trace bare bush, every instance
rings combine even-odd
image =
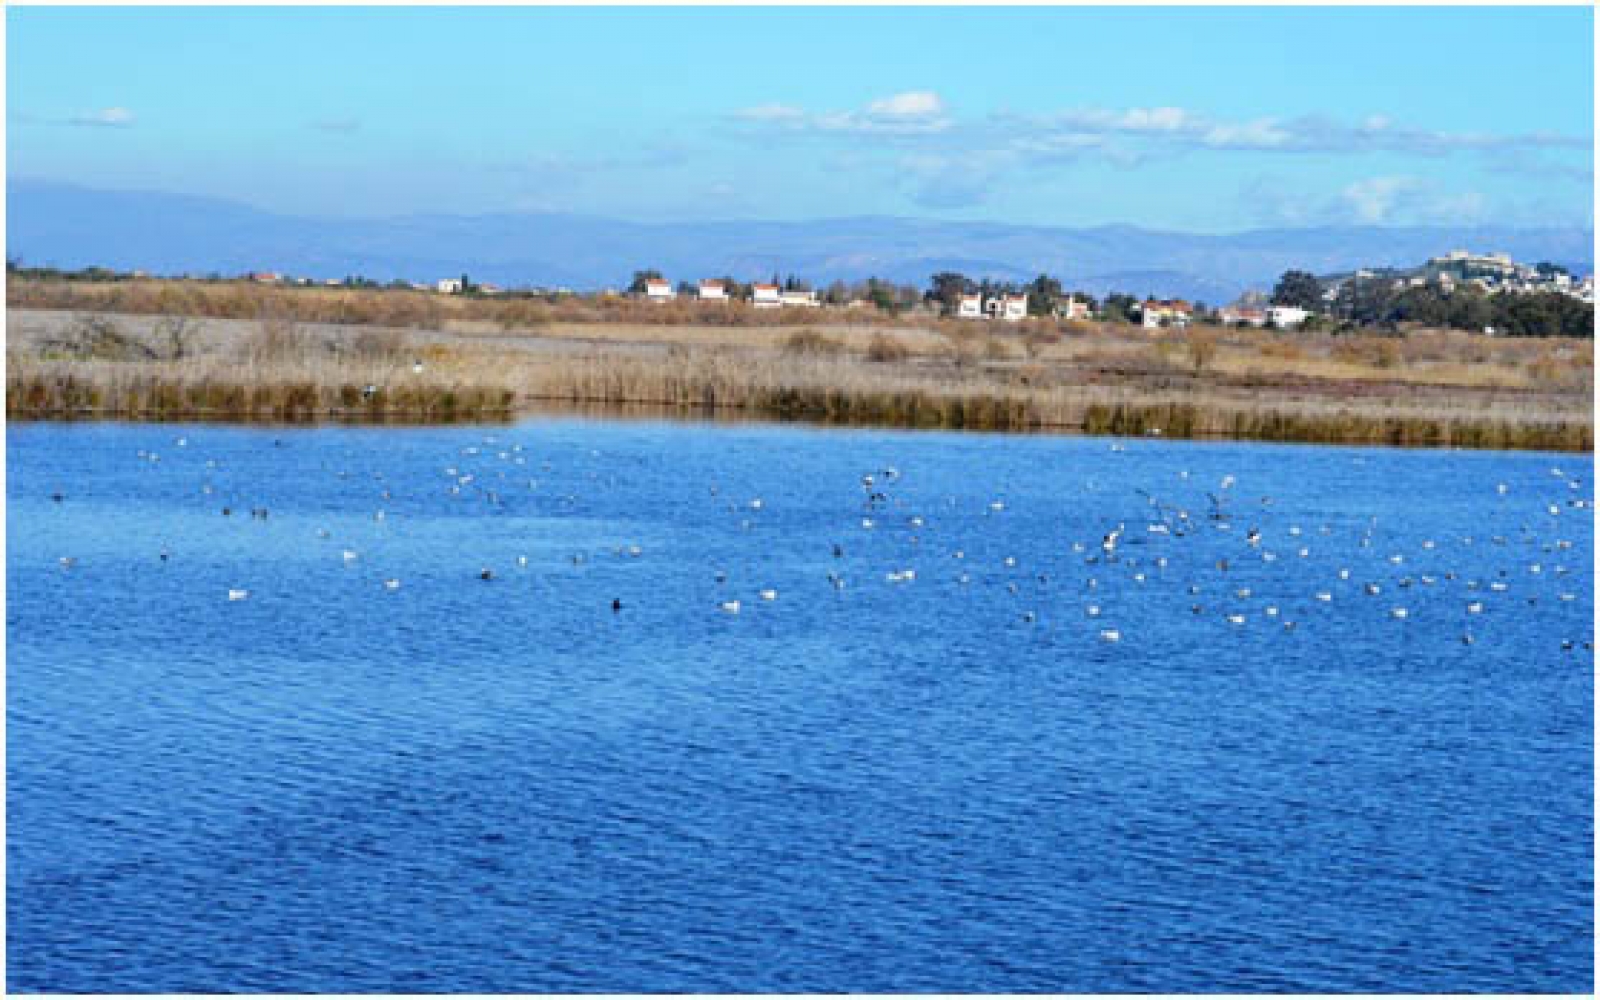
[[[115,321],[107,317],[95,315],[80,315],[74,317],[59,335],[45,340],[39,345],[44,353],[80,360],[125,361],[143,361],[155,359],[156,353],[150,347],[126,333]]]
[[[783,350],[788,354],[802,356],[832,356],[840,354],[844,349],[844,343],[827,336],[812,328],[804,328],[789,335],[783,343]]]
[[[294,320],[283,315],[269,313],[260,319],[256,328],[246,340],[245,353],[250,361],[257,364],[301,358],[310,353],[311,340]]]
[[[192,353],[195,327],[191,320],[183,316],[166,316],[155,325],[154,331],[158,340],[163,346],[166,359],[175,361],[184,359]]]
[[[411,355],[409,338],[396,332],[372,329],[361,331],[350,336],[343,346],[343,353],[355,359],[378,362],[400,362],[408,359]]]
[[[1014,352],[1010,343],[1000,337],[994,336],[987,336],[983,344],[983,355],[986,360],[997,361],[1005,361],[1014,357]]]
[[[866,357],[868,361],[883,363],[904,361],[909,355],[909,349],[900,339],[881,333],[876,333],[869,343],[866,352]]]
[[[1190,363],[1194,374],[1199,375],[1212,365],[1218,352],[1218,337],[1213,331],[1199,328],[1189,331],[1186,343]]]

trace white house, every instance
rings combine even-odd
[[[1286,329],[1299,326],[1310,316],[1309,312],[1303,308],[1290,306],[1271,306],[1268,310],[1268,317],[1272,326],[1281,329]]]
[[[1191,306],[1186,300],[1158,300],[1150,299],[1145,301],[1142,308],[1142,325],[1147,329],[1155,329],[1163,326],[1176,327],[1185,327],[1189,324],[1191,316]]]
[[[1012,295],[1008,294],[990,298],[984,305],[984,311],[992,319],[998,319],[1008,322],[1017,322],[1025,318],[1027,314],[1027,295]]]
[[[1058,304],[1058,312],[1061,318],[1069,320],[1086,320],[1092,317],[1088,301],[1070,297]]]
[[[786,290],[780,293],[780,302],[783,307],[801,307],[812,308],[819,307],[821,303],[815,291]]]
[[[724,302],[728,300],[725,282],[718,280],[701,280],[698,287],[698,300],[703,301],[713,301]]]
[[[435,283],[435,291],[441,294],[460,294],[463,290],[463,281],[459,278],[449,278],[440,280]]]
[[[779,308],[783,305],[780,286],[773,284],[765,284],[757,283],[752,286],[752,301],[755,308]]]
[[[961,294],[958,301],[956,314],[958,318],[967,319],[975,319],[983,317],[982,298],[980,294]]]
[[[645,297],[648,301],[663,303],[672,301],[675,297],[675,293],[670,282],[664,279],[646,279],[644,285]]]
[[[1266,325],[1268,319],[1267,314],[1263,309],[1247,306],[1229,306],[1219,309],[1217,314],[1219,321],[1226,325],[1231,325],[1247,324],[1254,327],[1262,327]]]

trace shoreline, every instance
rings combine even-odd
[[[711,408],[642,400],[573,400],[544,397],[528,399],[515,407],[441,416],[412,411],[311,410],[244,415],[232,410],[19,409],[8,406],[7,419],[19,423],[196,423],[283,427],[358,426],[408,428],[461,425],[504,426],[540,416],[617,420],[638,419],[688,423],[797,425],[814,428],[912,430],[1081,437],[1140,438],[1212,442],[1248,442],[1342,446],[1581,453],[1593,452],[1592,428],[1565,423],[1537,427],[1489,422],[1451,426],[1429,421],[1388,421],[1381,419],[1364,434],[1338,433],[1336,424],[1299,423],[1270,412],[1263,417],[1277,432],[1234,432],[1193,428],[1175,434],[1158,425],[1145,426],[1139,414],[1074,423],[1048,422],[974,426],[913,420],[854,419],[786,414],[734,404],[714,404]]]
[[[1208,330],[1158,333],[1113,328],[1047,338],[960,326],[735,328],[598,323],[509,331],[380,328],[362,325],[8,309],[7,418],[14,420],[120,420],[162,422],[419,424],[504,423],[541,412],[794,422],[816,426],[906,428],[1110,436],[1580,452],[1593,450],[1592,342],[1528,342],[1428,333],[1409,343]]]

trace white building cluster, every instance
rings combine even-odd
[[[1019,322],[1027,317],[1027,295],[1008,294],[992,295],[986,298],[980,294],[961,294],[956,311],[956,318],[1000,320],[1006,322]]]
[[[750,303],[760,309],[791,307],[816,308],[822,304],[816,292],[811,290],[785,289],[775,284],[756,283],[751,286]],[[707,279],[699,282],[693,293],[694,300],[704,302],[728,302],[736,300],[723,280]],[[678,296],[670,282],[664,279],[647,279],[644,284],[643,298],[647,301],[661,303],[674,301]]]
[[[1540,270],[1534,266],[1517,262],[1507,253],[1477,254],[1464,250],[1453,250],[1427,262],[1421,273],[1395,279],[1394,288],[1435,286],[1447,294],[1459,288],[1473,287],[1490,294],[1501,292],[1565,294],[1593,304],[1594,299],[1593,275],[1577,279],[1563,270]],[[1357,277],[1370,277],[1372,272],[1358,272]]]

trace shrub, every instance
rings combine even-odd
[[[839,341],[810,328],[806,328],[791,333],[783,343],[783,349],[788,354],[802,356],[833,356],[842,352],[845,346]]]
[[[866,359],[873,362],[898,362],[906,359],[910,352],[903,342],[896,338],[877,332],[867,346]]]
[[[156,356],[156,351],[124,332],[116,322],[104,316],[75,316],[58,336],[47,340],[40,345],[43,351],[79,360],[132,361],[153,360]]]
[[[1013,352],[1009,343],[1000,337],[994,336],[985,337],[983,346],[985,359],[993,361],[1004,361],[1013,357]]]
[[[1188,333],[1186,341],[1187,352],[1193,372],[1198,375],[1212,365],[1218,351],[1218,337],[1212,330],[1196,328]]]

